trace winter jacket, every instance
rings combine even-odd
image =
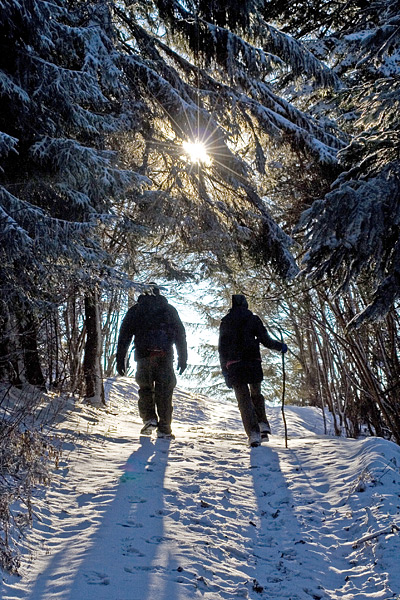
[[[234,385],[238,383],[256,383],[262,381],[263,377],[261,364],[260,343],[268,348],[281,351],[283,346],[281,342],[272,339],[269,335],[260,318],[247,308],[247,301],[243,295],[233,296],[233,305],[229,312],[221,321],[219,335],[219,343],[218,348],[222,372],[227,380],[228,385]]]
[[[125,362],[128,348],[134,336],[135,352],[135,360],[139,360],[159,351],[173,357],[173,345],[175,344],[177,350],[179,366],[186,366],[187,360],[187,347],[185,329],[175,308],[169,304],[165,297],[161,295],[142,295],[138,297],[138,302],[129,309],[121,324],[117,348],[117,372],[124,375],[126,369]]]

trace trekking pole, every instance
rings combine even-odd
[[[282,350],[281,354],[282,358],[282,401],[281,410],[284,424],[285,434],[285,448],[288,448],[288,441],[287,426],[285,412],[284,408],[285,398],[286,375],[285,370],[285,362],[284,353]],[[280,335],[282,344],[284,343],[283,341],[283,337],[282,330],[280,330]]]

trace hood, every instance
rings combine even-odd
[[[235,294],[233,295],[232,296],[232,308],[240,307],[248,309],[248,305],[246,297],[242,294]]]

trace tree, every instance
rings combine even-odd
[[[8,323],[18,320],[21,313],[28,313],[32,323],[66,298],[77,286],[91,288],[112,266],[100,243],[98,233],[100,224],[117,218],[112,213],[112,201],[130,189],[139,191],[143,178],[118,166],[116,154],[107,145],[107,137],[115,131],[137,127],[138,104],[129,98],[113,45],[113,31],[108,2],[74,2],[68,7],[61,0],[50,3],[34,0],[22,3],[6,0],[0,16],[0,71],[1,77],[0,104],[0,154],[3,160],[0,178],[0,276],[2,283],[0,294],[1,318]],[[26,336],[18,337],[9,330],[2,343],[2,363],[9,366],[10,343],[14,340],[24,343]],[[36,384],[37,377],[25,370],[25,378]],[[32,355],[33,349],[21,347],[21,353]],[[16,304],[20,314],[13,316]]]
[[[371,276],[371,303],[353,324],[383,316],[398,296],[398,155],[398,4],[387,0],[378,2],[294,3],[244,3],[238,8],[221,3],[191,2],[183,4],[175,0],[160,0],[150,5],[115,10],[126,34],[121,41],[129,58],[127,76],[138,83],[158,122],[169,119],[169,129],[160,125],[153,141],[155,146],[162,147],[163,158],[172,153],[168,190],[190,189],[176,160],[176,145],[189,133],[191,138],[205,139],[214,161],[211,169],[202,168],[195,184],[203,206],[207,203],[218,226],[234,223],[227,235],[235,240],[237,225],[243,226],[236,242],[242,247],[247,246],[242,233],[249,222],[247,210],[263,213],[259,227],[249,226],[262,259],[273,263],[280,273],[286,276],[295,272],[293,261],[282,250],[285,240],[271,218],[267,205],[258,201],[263,195],[264,173],[281,147],[290,148],[291,159],[285,158],[283,166],[294,172],[309,171],[310,189],[302,191],[303,216],[297,229],[305,233],[301,239],[306,251],[303,273],[317,279],[336,277],[339,291],[368,271]],[[322,172],[326,185],[320,187],[321,197],[315,184]],[[240,203],[231,202],[233,193],[240,197]],[[215,197],[220,199],[218,206],[223,215],[216,210]],[[273,21],[281,23],[281,31],[274,26]],[[305,25],[304,14],[311,15]]]
[[[354,316],[350,325],[359,326],[364,322],[383,318],[393,306],[400,295],[400,273],[399,269],[400,177],[399,145],[400,137],[399,104],[399,2],[382,0],[375,2],[337,3],[333,11],[330,4],[322,5],[326,10],[318,11],[317,19],[308,23],[303,34],[311,37],[308,46],[321,60],[328,60],[345,85],[341,92],[331,97],[327,110],[351,136],[348,145],[338,153],[338,159],[342,172],[332,184],[332,189],[304,212],[298,227],[304,228],[306,257],[304,263],[304,273],[314,279],[332,281],[339,293],[347,290],[351,282],[362,282],[369,277],[369,301],[360,314]],[[301,29],[299,20],[294,18],[290,28]],[[322,110],[319,102],[313,110]],[[343,26],[339,27],[338,16],[342,19]]]
[[[242,40],[239,24],[234,31],[209,20],[201,10],[205,7],[171,1],[121,6],[116,6],[116,15],[120,22],[120,43],[125,54],[124,67],[127,77],[136,87],[149,108],[151,123],[147,138],[148,172],[152,180],[163,192],[160,198],[165,207],[168,196],[173,198],[174,221],[182,232],[181,238],[201,241],[203,247],[209,238],[211,252],[218,252],[214,234],[220,238],[219,249],[225,254],[248,244],[252,235],[260,239],[264,260],[271,261],[283,276],[293,276],[298,270],[289,251],[291,240],[275,223],[262,197],[260,179],[255,170],[264,173],[267,149],[274,144],[287,143],[325,164],[335,164],[337,150],[344,144],[332,132],[332,126],[327,128],[274,93],[270,78],[282,69],[301,70],[320,86],[337,86],[340,82],[334,74],[293,39],[261,21]],[[185,159],[182,141],[204,141],[211,162],[195,168]],[[263,38],[266,49],[256,46]]]

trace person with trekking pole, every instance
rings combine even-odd
[[[138,402],[139,414],[144,424],[140,434],[150,434],[156,428],[158,437],[174,438],[171,429],[171,425],[173,409],[172,401],[173,391],[176,385],[176,378],[173,365],[174,352],[173,345],[175,345],[178,356],[178,363],[177,367],[179,374],[183,373],[187,365],[187,346],[185,329],[176,309],[168,303],[167,299],[161,295],[159,287],[155,284],[148,284],[144,293],[139,296],[137,303],[130,307],[122,322],[118,338],[116,362],[118,374],[122,376],[128,371],[127,351],[133,337],[135,346],[134,356],[137,366],[135,378],[139,388],[138,392],[139,398]]]
[[[229,388],[233,388],[238,404],[244,428],[248,437],[249,446],[256,447],[260,445],[262,439],[267,441],[271,430],[266,414],[264,397],[261,392],[261,384],[263,377],[260,349],[260,343],[270,349],[276,350],[284,354],[287,350],[286,344],[270,337],[260,318],[249,310],[245,295],[235,293],[232,297],[232,306],[228,313],[221,321],[219,332],[219,340],[218,349],[222,373]]]

